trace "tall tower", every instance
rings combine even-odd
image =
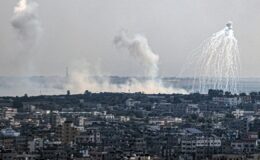
[[[69,69],[70,68],[66,67],[66,77],[68,80],[69,76]]]

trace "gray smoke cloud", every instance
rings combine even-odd
[[[82,92],[87,89],[94,92],[102,92],[106,91],[113,92],[133,92],[156,93],[188,93],[184,89],[174,88],[170,86],[166,88],[158,76],[159,67],[158,69],[159,56],[153,52],[148,43],[147,39],[139,34],[137,34],[132,38],[128,37],[124,31],[119,35],[115,36],[114,43],[117,47],[122,48],[127,48],[130,54],[142,65],[142,69],[144,69],[144,76],[146,76],[145,80],[141,80],[137,78],[132,78],[128,79],[125,83],[118,84],[112,83],[110,78],[102,75],[104,74],[95,75],[98,73],[103,73],[100,71],[96,71],[92,69],[87,65],[83,63],[78,62],[76,66],[72,67],[72,72],[70,75],[69,81],[65,87],[75,92]],[[99,76],[98,80],[92,76]]]
[[[16,31],[19,39],[23,46],[24,47],[28,48],[32,48],[36,44],[39,39],[42,30],[41,25],[41,24],[38,18],[38,3],[33,0],[20,0],[14,8],[14,14],[11,23],[13,27]]]
[[[34,54],[37,50],[37,46],[41,36],[42,30],[41,23],[38,16],[38,12],[39,4],[34,0],[19,0],[14,8],[13,16],[11,20],[11,24],[16,34],[17,38],[17,44],[14,44],[15,52],[11,56],[10,60],[12,64],[15,64],[16,68],[17,75],[19,74],[23,77],[27,75],[31,75],[36,69],[34,62]],[[27,89],[28,93],[31,88],[38,88],[34,80],[30,78],[17,78],[16,82],[20,83],[20,87],[18,87],[13,83],[8,83],[18,93],[22,91],[26,92]]]
[[[145,76],[149,76],[148,77],[153,79],[157,77],[158,75],[158,68],[159,56],[153,52],[148,43],[148,40],[143,36],[139,34],[134,35],[131,39],[129,36],[125,33],[127,32],[122,31],[119,35],[115,36],[114,41],[114,43],[117,47],[122,48],[127,48],[130,54],[138,60],[140,64],[144,66],[145,74]]]

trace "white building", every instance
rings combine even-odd
[[[232,141],[231,146],[234,151],[247,153],[251,153],[255,151],[256,149],[256,144],[257,144],[255,140],[248,140],[246,141],[239,141],[233,142]]]
[[[125,103],[127,107],[134,107],[136,105],[142,103],[140,101],[136,101],[131,98],[130,98],[126,100]]]
[[[33,139],[34,140],[28,142],[28,144],[29,152],[32,153],[36,152],[37,150],[43,148],[43,140],[40,138],[37,138]]]
[[[16,108],[6,107],[3,109],[3,115],[5,119],[12,119],[17,113],[17,109]]]
[[[130,121],[130,117],[128,116],[120,116],[119,119],[121,122],[126,122]]]
[[[236,106],[240,104],[241,104],[241,99],[236,97],[213,97],[213,102],[221,103],[227,105],[232,106]]]
[[[221,147],[221,142],[220,138],[216,137],[206,137],[203,136],[199,137],[195,137],[184,139],[181,141],[181,148],[182,152],[187,153],[192,153],[196,152],[197,148],[200,147]]]
[[[234,110],[236,111],[232,111],[232,114],[237,118],[239,118],[245,116],[249,116],[254,114],[254,111],[246,111],[238,109]]]
[[[4,128],[6,129],[2,129],[0,132],[3,136],[10,137],[16,137],[20,136],[20,132],[17,132],[11,128]]]

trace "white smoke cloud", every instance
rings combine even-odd
[[[169,93],[167,94],[176,93],[181,93],[186,94],[187,92],[183,89],[178,89],[171,87],[165,87],[162,82],[162,81],[158,76],[158,68],[159,56],[152,52],[151,48],[149,47],[148,42],[146,38],[140,35],[136,35],[131,40],[123,31],[121,34],[115,37],[114,42],[117,47],[122,47],[128,49],[130,54],[143,65],[145,74],[144,72],[145,79],[130,78],[124,83],[116,84],[118,83],[112,83],[110,78],[102,75],[102,74],[97,75],[93,75],[93,73],[101,73],[103,72],[93,70],[92,68],[93,66],[84,65],[84,63],[78,62],[76,66],[72,67],[72,71],[68,82],[65,88],[72,90],[74,92],[84,92],[85,90],[89,90],[93,92],[138,92],[142,92],[150,94],[163,93]]]
[[[119,84],[115,83],[112,83],[110,77],[105,76],[101,74],[97,75],[94,74],[99,72],[101,71],[96,71],[87,65],[84,65],[84,63],[76,63],[81,65],[74,65],[74,67],[72,67],[70,76],[68,82],[65,86],[65,88],[77,93],[82,93],[86,90],[88,90],[92,92],[122,92],[126,93],[131,92],[131,93],[138,92],[143,92],[148,94],[165,93],[171,94],[174,93],[181,93],[186,94],[187,92],[183,89],[178,89],[171,87],[166,87],[162,84],[160,80],[152,80],[154,79],[146,80],[142,80],[134,78],[129,79],[124,83]]]
[[[13,27],[16,31],[19,39],[23,46],[27,48],[31,48],[36,44],[39,39],[42,30],[40,20],[39,22],[38,15],[38,3],[33,0],[20,0],[14,8],[14,15],[11,21],[11,23]]]
[[[136,58],[139,62],[139,63],[145,67],[145,76],[149,76],[148,77],[153,79],[157,77],[158,75],[158,68],[159,56],[152,51],[148,43],[147,39],[143,36],[139,34],[136,35],[132,38],[131,38],[124,32],[120,32],[122,33],[114,38],[114,42],[117,47],[123,48],[127,48],[130,54]]]

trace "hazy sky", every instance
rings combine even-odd
[[[102,73],[109,75],[119,75],[123,76],[132,75],[141,75],[140,65],[124,50],[118,50],[113,44],[113,39],[116,34],[123,29],[127,30],[131,34],[140,33],[146,36],[153,51],[160,56],[160,75],[167,76],[176,76],[179,72],[188,55],[205,39],[213,33],[222,29],[229,20],[233,21],[235,34],[239,42],[242,70],[242,76],[252,77],[260,77],[260,1],[258,0],[38,0],[39,6],[39,18],[42,24],[43,32],[40,42],[29,57],[16,54],[26,54],[24,53],[19,53],[19,47],[15,32],[10,23],[13,13],[13,9],[17,1],[15,0],[0,0],[0,75],[64,75],[66,67],[83,60],[100,69]],[[22,71],[18,69],[29,62],[33,69],[29,71]]]

